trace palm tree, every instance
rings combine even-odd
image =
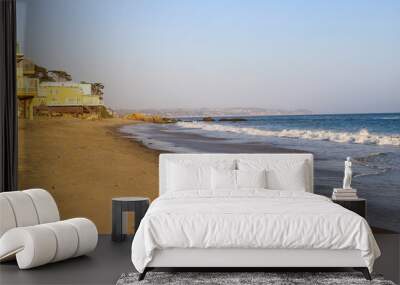
[[[101,83],[92,83],[91,87],[92,89],[92,94],[95,95],[99,95],[101,97],[103,96],[104,92],[103,93],[104,85]]]
[[[66,72],[65,71],[57,70],[50,70],[52,71],[48,71],[49,76],[53,78],[55,80],[53,81],[61,82],[72,81],[72,76]]]
[[[35,71],[34,78],[38,78],[40,82],[53,82],[55,81],[54,78],[50,77],[46,68],[43,67],[38,65],[35,65]]]

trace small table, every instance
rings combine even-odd
[[[364,218],[366,218],[367,215],[366,210],[366,199],[358,198],[354,199],[348,200],[342,200],[332,199],[333,202],[338,204],[347,209],[352,211],[356,213]]]
[[[143,197],[119,197],[112,199],[112,241],[123,241],[126,237],[126,233],[123,233],[124,219],[124,212],[135,212],[135,229],[136,231],[150,204],[149,198]]]

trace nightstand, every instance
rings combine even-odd
[[[125,212],[135,212],[135,229],[136,231],[149,206],[149,198],[143,197],[120,197],[116,198],[112,198],[112,241],[123,241],[127,235],[122,231],[127,222],[124,218],[127,218],[124,215]]]
[[[340,200],[332,199],[333,202],[342,206],[343,207],[356,213],[364,218],[366,218],[366,208],[367,206],[366,199],[356,198],[358,199],[346,200]]]

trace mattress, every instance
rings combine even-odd
[[[141,273],[152,260],[156,250],[171,249],[175,248],[182,249],[318,249],[345,250],[359,250],[366,266],[372,271],[374,260],[379,257],[380,252],[369,226],[364,218],[334,203],[326,197],[305,192],[251,189],[236,191],[228,191],[210,194],[193,191],[183,191],[166,193],[154,201],[140,224],[132,244],[132,261],[136,269]]]

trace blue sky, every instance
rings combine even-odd
[[[18,37],[25,53],[39,64],[51,69],[62,69],[71,73],[75,81],[96,81],[105,83],[105,102],[115,108],[231,107],[259,107],[289,109],[306,108],[316,113],[387,112],[400,111],[400,1],[322,1],[287,1],[181,0],[140,0],[18,0]]]

